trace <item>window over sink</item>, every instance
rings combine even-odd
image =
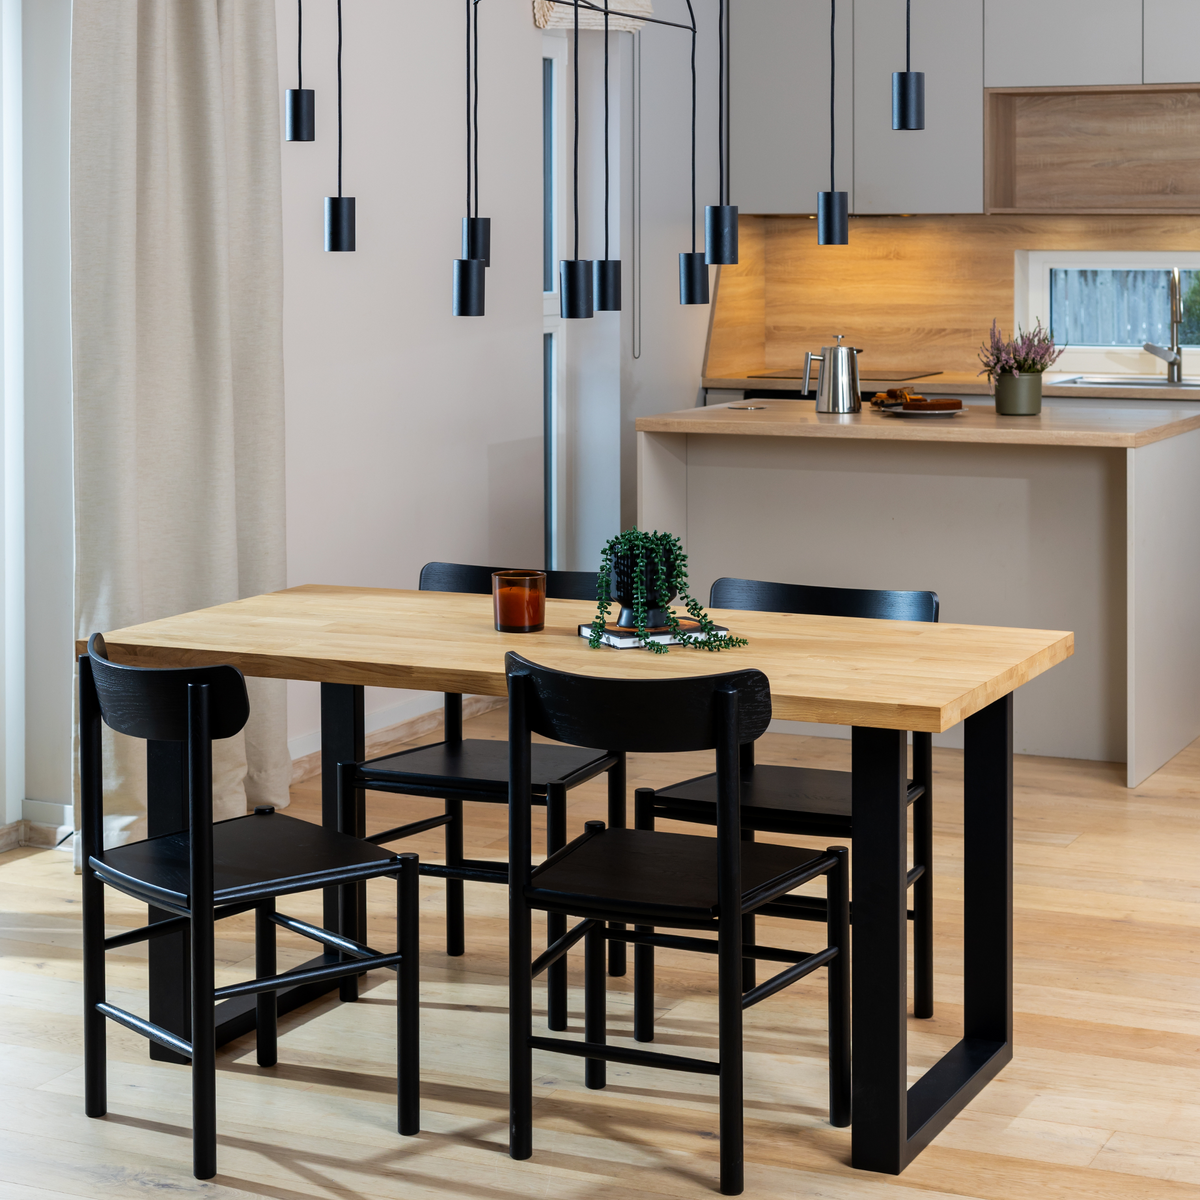
[[[1051,331],[1058,345],[1067,347],[1053,370],[1057,372],[1166,375],[1166,364],[1142,349],[1145,342],[1171,346],[1170,279],[1172,268],[1180,268],[1183,314],[1180,338],[1185,376],[1200,374],[1200,252],[1064,251],[1017,251],[1015,264],[1014,323],[1028,328],[1038,319]]]

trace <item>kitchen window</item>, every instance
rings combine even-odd
[[[1172,268],[1180,268],[1184,311],[1180,347],[1190,348],[1191,366],[1185,362],[1185,373],[1200,370],[1200,252],[1021,251],[1017,253],[1014,322],[1028,328],[1038,319],[1051,331],[1057,344],[1066,348],[1055,371],[1165,374],[1165,364],[1141,349],[1146,341],[1168,347],[1171,343],[1169,281]]]

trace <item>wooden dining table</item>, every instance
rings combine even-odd
[[[712,616],[749,644],[717,655],[679,647],[666,654],[589,647],[576,630],[593,616],[594,604],[547,600],[545,630],[531,634],[496,633],[489,596],[318,585],[306,585],[105,633],[109,656],[116,662],[160,668],[231,663],[249,676],[316,681],[321,684],[322,820],[336,827],[336,765],[364,758],[363,686],[505,696],[504,654],[511,649],[540,664],[585,675],[645,679],[690,676],[754,667],[768,675],[776,718],[851,726],[854,879],[852,969],[853,1100],[852,1165],[897,1175],[1012,1058],[1012,693],[1074,652],[1071,632],[714,610]],[[911,1085],[907,1084],[907,731],[943,732],[964,722],[963,1038]],[[186,783],[181,745],[148,743],[148,826],[151,836],[187,828]],[[186,1036],[187,956],[181,934],[151,940],[151,1019]],[[253,1028],[253,998],[220,1011],[223,1041]],[[325,924],[338,928],[336,890],[325,895]],[[298,988],[280,1000],[284,1011],[312,998],[310,990]]]

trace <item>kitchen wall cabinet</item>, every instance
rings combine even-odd
[[[1145,83],[1200,83],[1200,5],[1196,0],[1144,0],[1144,16],[1143,79]]]
[[[894,131],[891,124],[891,74],[904,68],[905,6],[895,0],[855,0],[854,211],[860,214],[983,212],[983,0],[922,0],[912,8],[912,69],[926,72],[926,129],[917,131]]]
[[[1142,83],[1143,0],[986,0],[984,39],[985,52],[984,75],[986,87],[1125,85]],[[1196,0],[1181,0],[1180,7],[1193,7]],[[1147,0],[1150,8],[1156,0]]]
[[[829,98],[830,11],[828,4],[799,3],[795,0],[752,0],[731,6],[730,82],[731,94],[731,201],[749,214],[815,213],[818,191],[830,189]],[[852,212],[854,201],[854,37],[856,0],[844,0],[837,8],[837,189],[849,192]]]

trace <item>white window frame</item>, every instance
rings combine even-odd
[[[1015,252],[1014,273],[1014,325],[1028,330],[1038,319],[1048,328],[1050,315],[1050,273],[1053,268],[1073,269],[1160,270],[1174,268],[1200,270],[1200,251],[1078,251],[1020,250]],[[1053,367],[1055,372],[1121,374],[1166,374],[1166,363],[1139,347],[1068,347]],[[1184,374],[1200,372],[1200,347],[1183,350]]]

